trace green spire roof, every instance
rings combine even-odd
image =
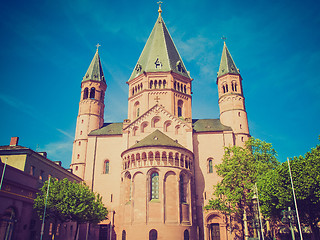
[[[224,46],[223,48],[221,60],[218,75],[217,73],[217,77],[220,77],[226,74],[240,74],[239,71],[236,66],[228,49],[224,41]]]
[[[149,37],[129,80],[129,81],[138,76],[144,72],[165,72],[172,71],[181,75],[185,77],[190,78],[189,74],[186,69],[181,58],[169,33],[163,20],[161,16],[161,11],[159,11],[159,16]]]
[[[172,139],[160,131],[158,129],[140,141],[129,148],[131,149],[140,147],[159,146],[165,146],[181,148],[185,149],[186,148]]]
[[[84,77],[83,78],[82,82],[90,80],[99,81],[106,83],[102,68],[100,59],[98,51],[98,47],[97,50],[86,73]],[[97,46],[99,46],[98,44]]]

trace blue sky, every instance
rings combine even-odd
[[[71,161],[71,154],[80,97],[80,83],[94,55],[97,42],[101,45],[99,51],[108,87],[106,94],[105,122],[120,122],[127,117],[127,101],[128,91],[127,82],[158,16],[156,1],[146,0],[138,1],[56,0],[58,1],[39,0],[21,1],[13,0],[2,2],[0,10],[1,49],[0,54],[1,85],[0,98],[0,145],[8,145],[12,136],[20,136],[19,144],[40,151],[47,151],[49,159],[62,161],[64,167],[68,167]],[[320,133],[320,77],[318,72],[320,60],[320,27],[319,1],[271,1],[252,0],[236,1],[188,0],[168,0],[162,4],[162,16],[184,62],[193,79],[193,118],[219,118],[219,113],[216,80],[223,44],[221,36],[227,37],[226,43],[242,76],[250,129],[252,136],[273,144],[279,155],[279,161],[285,161],[287,157],[303,155],[319,143],[318,137]]]

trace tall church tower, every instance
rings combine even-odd
[[[86,158],[88,138],[88,134],[93,130],[98,129],[103,126],[104,118],[104,100],[105,92],[107,87],[101,64],[101,63],[98,51],[99,44],[98,43],[96,52],[90,65],[81,83],[81,96],[79,105],[79,109],[76,128],[75,139],[73,145],[73,149],[72,162],[71,166],[73,173],[82,178],[84,178],[85,167],[86,163]]]
[[[167,111],[173,115],[182,119],[191,119],[191,78],[185,67],[181,58],[167,29],[161,15],[161,8],[158,9],[159,15],[157,20],[146,44],[131,76],[127,82],[129,86],[128,109],[128,117],[132,122],[156,104],[162,105]]]
[[[250,137],[248,125],[247,115],[245,107],[245,99],[243,93],[242,83],[242,79],[240,74],[224,41],[224,43],[221,60],[219,70],[217,76],[217,81],[219,97],[220,119],[221,123],[232,128],[234,133],[235,145],[240,146],[244,146],[245,141]]]

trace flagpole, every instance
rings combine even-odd
[[[299,228],[299,232],[300,234],[301,240],[303,240],[303,238],[301,228],[299,216],[297,204],[295,194],[293,182],[291,171],[290,165],[289,158],[287,158],[289,171],[291,181],[292,189],[294,200],[296,211],[297,219]]]
[[[1,181],[0,186],[0,190],[1,190],[3,182],[5,171],[7,163],[7,158],[8,160],[7,156],[6,159],[2,173]]]
[[[47,200],[49,192],[50,183],[50,179],[51,179],[49,175],[48,184],[47,193],[45,202],[45,206],[44,211],[42,224],[41,231],[41,236],[40,240],[42,240],[43,236],[44,228],[45,216],[46,212]]]

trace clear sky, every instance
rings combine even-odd
[[[40,151],[47,151],[49,159],[62,161],[65,168],[71,163],[72,146],[80,97],[80,83],[95,53],[97,42],[101,45],[99,51],[108,87],[106,94],[105,122],[122,122],[127,116],[128,80],[158,16],[158,8],[157,1],[148,0],[132,1],[118,0],[114,1],[80,0],[33,0],[23,1],[14,0],[2,2],[0,9],[1,50],[0,55],[1,90],[0,95],[0,145],[8,145],[12,136],[20,136],[19,144]],[[218,98],[216,80],[223,45],[222,36],[227,38],[226,43],[243,78],[243,85],[251,135],[272,144],[278,153],[280,161],[285,161],[287,157],[303,155],[319,143],[320,125],[320,76],[318,72],[320,65],[320,1],[254,0],[235,1],[189,0],[163,0],[162,9],[162,16],[188,71],[193,79],[193,118],[219,118]]]

